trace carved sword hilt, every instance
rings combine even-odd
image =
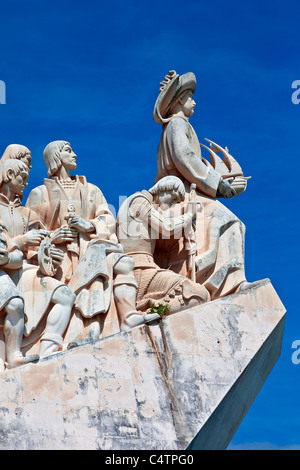
[[[51,244],[50,233],[48,233],[40,244],[38,252],[38,261],[41,272],[45,275],[53,277],[56,273],[58,267],[53,264],[53,260],[51,254],[51,247],[55,245]]]

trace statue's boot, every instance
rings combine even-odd
[[[196,307],[207,302],[211,300],[209,291],[203,286],[188,279],[184,279],[179,282],[177,286],[176,285],[173,293],[171,290],[169,297],[169,314],[173,314],[191,308]]]
[[[122,322],[121,327],[121,331],[127,331],[135,327],[157,320],[161,318],[157,313],[144,315],[138,313],[137,311],[133,311],[127,315],[126,319]],[[74,340],[69,343],[67,347],[68,350],[85,345],[98,340],[100,338],[96,338],[91,335],[85,338]]]
[[[43,358],[51,355],[57,352],[61,349],[63,343],[63,339],[61,335],[53,333],[46,333],[42,336],[41,340],[39,354],[40,358]]]
[[[39,355],[35,354],[27,356],[23,356],[21,352],[17,352],[14,356],[9,362],[5,362],[5,365],[7,369],[12,369],[20,366],[39,361],[40,357]]]
[[[67,349],[69,350],[74,348],[77,347],[82,346],[86,344],[90,344],[98,340],[99,340],[99,331],[98,333],[97,329],[91,329],[88,334],[88,336],[84,338],[76,339],[68,343]]]
[[[155,313],[151,314],[151,313],[144,315],[140,314],[136,311],[133,312],[128,314],[127,315],[127,316],[121,325],[121,331],[126,331],[138,326],[157,320],[161,318],[159,314]]]
[[[209,291],[202,285],[201,285],[187,279],[183,281],[182,286],[182,296],[184,300],[188,302],[192,301],[192,299],[196,300],[199,303],[205,303],[211,300]]]

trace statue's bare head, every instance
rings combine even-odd
[[[55,176],[58,172],[62,166],[70,170],[77,168],[76,159],[76,155],[73,151],[69,142],[61,140],[57,140],[49,143],[44,150],[43,155],[47,168],[49,177]]]
[[[10,185],[12,192],[21,197],[22,197],[24,190],[28,183],[29,169],[27,165],[23,162],[17,159],[8,159],[0,163],[0,190],[6,185]]]
[[[172,205],[184,201],[185,197],[185,188],[183,182],[178,178],[174,176],[166,176],[158,181],[153,187],[149,189],[150,194],[152,194],[159,204],[163,204]]]
[[[12,159],[17,159],[25,163],[28,167],[30,169],[32,168],[31,163],[31,152],[26,146],[18,144],[10,144],[5,150],[2,157],[1,158],[0,163],[4,162],[5,160]]]

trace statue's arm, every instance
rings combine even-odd
[[[12,252],[8,253],[8,261],[5,267],[14,270],[14,269],[18,269],[22,266],[23,262],[23,253],[19,250],[17,249]]]
[[[167,238],[179,231],[181,231],[190,224],[193,218],[193,214],[189,210],[184,214],[174,215],[174,207],[173,212],[168,210],[164,212],[155,207],[156,206],[144,197],[140,196],[135,198],[131,205],[130,211],[133,216],[135,213],[137,218],[141,219],[151,227],[156,232]]]
[[[5,232],[0,235],[0,263],[1,267],[6,268],[12,270],[18,269],[22,266],[23,262],[23,255],[22,251],[18,249],[17,245],[14,242],[8,235],[5,228]]]
[[[38,247],[43,239],[47,234],[45,227],[40,220],[38,215],[33,211],[27,207],[23,210],[25,212],[24,216],[27,218],[28,231],[13,238],[14,242],[20,250],[27,253],[28,246],[34,247],[32,246]],[[27,209],[26,213],[25,209]]]
[[[38,186],[30,192],[26,202],[25,207],[29,208],[35,216],[42,226],[45,222],[45,215],[49,207],[49,202],[47,196],[47,192],[44,186]]]
[[[176,216],[173,216],[169,214],[163,214],[159,211],[152,208],[148,218],[148,223],[152,228],[163,236],[163,238],[168,238],[171,236],[177,236],[174,234],[179,234],[177,238],[182,238],[182,230],[189,226],[190,226],[193,217],[191,213],[188,212],[184,214]]]
[[[116,221],[101,190],[94,185],[93,195],[95,208],[95,214],[93,218],[88,221],[93,225],[92,238],[99,238],[113,240],[117,241],[116,234]]]
[[[178,171],[185,179],[191,183],[195,183],[198,189],[199,190],[212,197],[216,197],[221,178],[221,175],[211,168],[208,167],[195,152],[191,144],[190,136],[191,130],[188,122],[181,118],[173,118],[167,126],[167,141],[172,159]]]

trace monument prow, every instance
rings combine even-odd
[[[157,322],[133,328],[99,340],[90,340],[84,345],[52,355],[33,364],[6,371],[1,375],[1,408],[0,413],[2,435],[0,449],[59,449],[64,450],[83,449],[136,449],[167,450],[186,449],[225,449],[229,443],[280,355],[285,316],[285,310],[270,281],[267,279],[244,291],[168,316]]]

